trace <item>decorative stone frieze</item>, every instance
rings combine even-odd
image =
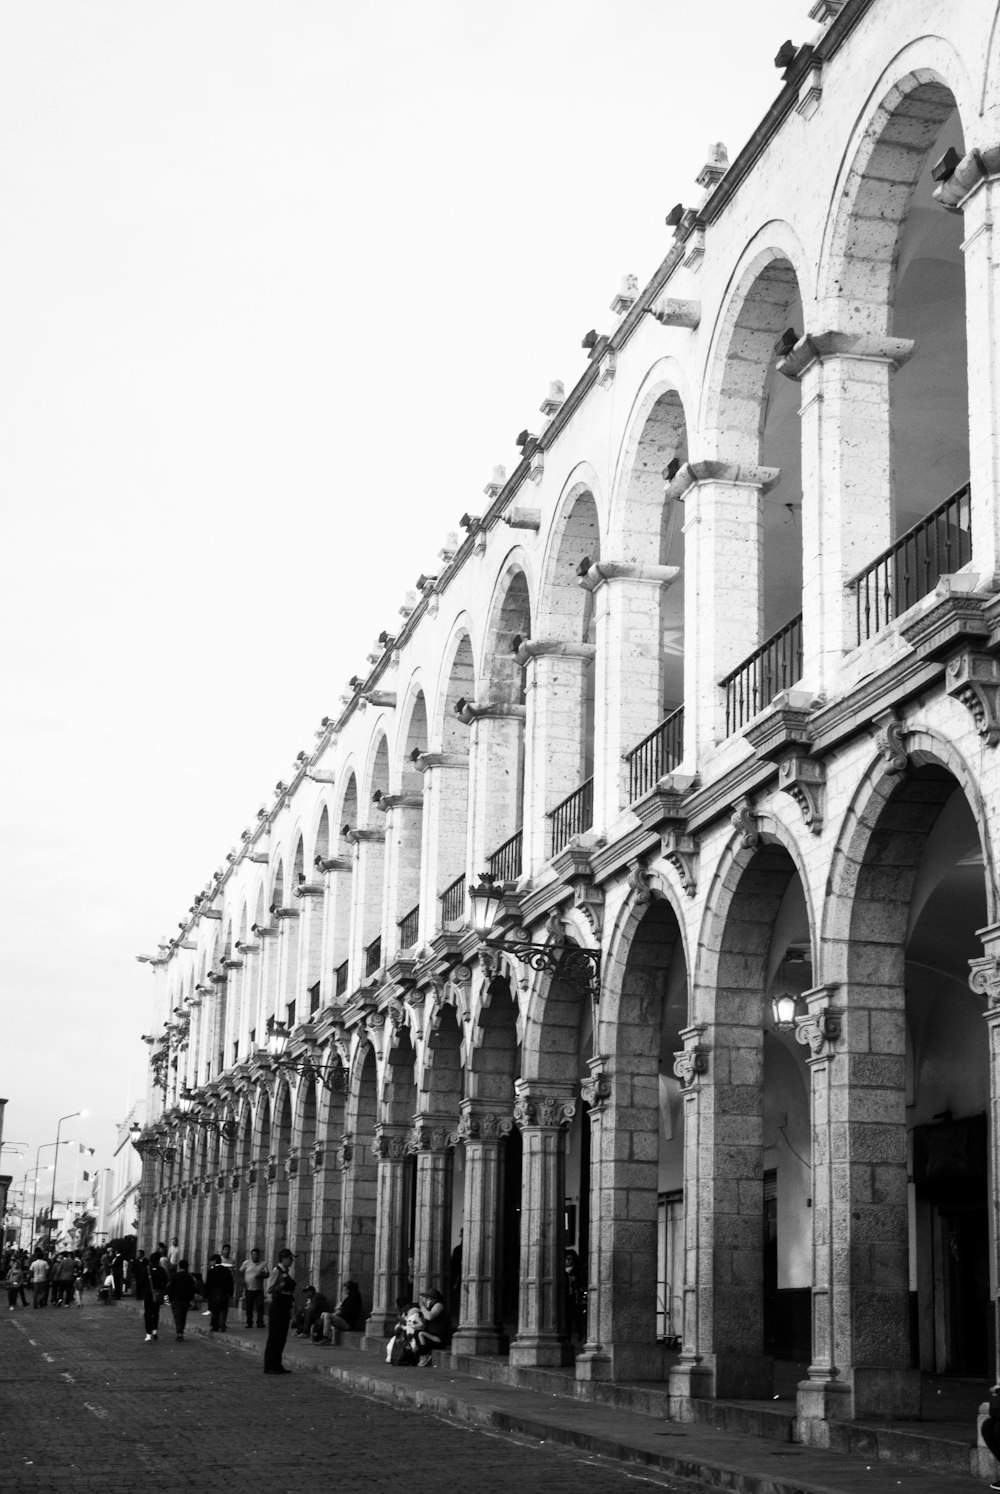
[[[970,713],[977,732],[989,746],[994,747],[1000,739],[1000,661],[989,655],[967,647],[947,663],[945,686],[947,693],[966,707]]]
[[[819,835],[823,827],[826,775],[825,765],[820,761],[794,753],[779,764],[778,781],[780,790],[790,796],[798,806],[807,827],[813,835]]]
[[[990,634],[990,622],[982,598],[972,593],[979,576],[966,574],[945,576],[939,582],[931,598],[915,610],[915,615],[900,625],[900,634],[920,659],[936,659],[949,655],[956,645],[968,640],[974,642],[987,639]]]

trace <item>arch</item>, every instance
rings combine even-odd
[[[490,601],[484,633],[484,649],[480,677],[483,696],[492,703],[515,706],[524,703],[523,667],[516,661],[514,641],[531,637],[532,611],[532,588],[528,559],[520,546],[507,553],[501,565]]]
[[[672,459],[682,463],[689,459],[687,411],[693,407],[687,376],[673,357],[660,359],[647,373],[636,393],[615,464],[616,473],[608,532],[608,547],[616,559],[638,564],[682,564],[682,537],[676,505],[664,499],[665,470]]]
[[[598,503],[599,485],[594,471],[582,463],[561,494],[547,538],[536,610],[536,630],[541,637],[574,643],[587,642],[591,610],[590,595],[578,586],[579,568],[586,557],[592,563],[600,559],[602,551],[602,527]]]

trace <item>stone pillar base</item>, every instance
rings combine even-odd
[[[509,1359],[511,1367],[559,1367],[573,1363],[574,1357],[571,1345],[556,1336],[539,1335],[528,1337],[518,1337],[511,1343]]]
[[[460,1327],[453,1335],[451,1345],[452,1352],[456,1354],[479,1355],[499,1355],[501,1346],[499,1329],[478,1325],[477,1327]]]
[[[669,1372],[670,1393],[684,1399],[769,1399],[773,1392],[773,1361],[769,1355],[714,1354],[703,1356],[695,1362],[681,1362]]]
[[[587,1348],[575,1358],[575,1379],[583,1381],[623,1381],[638,1380],[647,1381],[666,1380],[668,1371],[666,1351],[658,1344],[618,1344],[612,1343],[593,1349]]]
[[[837,1420],[897,1420],[918,1419],[920,1414],[920,1370],[894,1367],[855,1367],[847,1379],[832,1381],[808,1380],[799,1383],[797,1394],[798,1418],[802,1441],[808,1446],[829,1446],[829,1435],[823,1431],[822,1423]]]
[[[385,1341],[392,1336],[398,1318],[397,1314],[374,1314],[365,1321],[362,1347],[366,1350],[376,1349],[381,1345],[384,1349]]]

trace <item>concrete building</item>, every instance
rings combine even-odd
[[[626,277],[574,388],[552,385],[509,477],[501,470],[369,653],[366,666],[192,908],[180,934],[148,958],[156,977],[139,1243],[179,1234],[188,1253],[294,1242],[302,1281],[361,1282],[371,1337],[384,1335],[409,1280],[453,1289],[450,1255],[464,1230],[455,1347],[532,1367],[572,1362],[580,1380],[664,1380],[677,1416],[706,1399],[769,1397],[775,1356],[803,1360],[796,1435],[823,1444],[837,1421],[916,1415],[921,1370],[988,1378],[995,1370],[997,1105],[1000,1095],[1000,940],[995,873],[1000,816],[1000,280],[994,223],[1000,185],[1000,54],[996,0],[816,0],[813,44],[789,49],[777,101],[735,160],[712,148],[693,200],[672,212],[670,249],[645,287]],[[489,944],[472,929],[470,890],[485,870],[503,892]],[[564,1249],[577,1250],[589,1293],[581,1342],[565,1292]]]

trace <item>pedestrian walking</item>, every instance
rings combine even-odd
[[[231,1265],[225,1262],[220,1254],[216,1253],[212,1257],[205,1281],[205,1285],[210,1315],[210,1332],[226,1332],[228,1313],[234,1293],[235,1285]]]
[[[23,1298],[24,1271],[15,1257],[11,1262],[5,1278],[5,1282],[8,1298],[9,1310],[14,1311],[19,1294]]]
[[[295,1259],[294,1253],[286,1248],[279,1253],[278,1262],[268,1281],[267,1292],[269,1301],[268,1318],[268,1334],[264,1351],[264,1374],[285,1374],[290,1372],[282,1364],[282,1355],[287,1339],[296,1288],[295,1282],[290,1273],[290,1268]]]
[[[195,1282],[189,1271],[187,1258],[180,1258],[174,1271],[169,1279],[166,1291],[166,1297],[170,1304],[174,1321],[176,1341],[183,1341],[187,1315],[196,1292]]]
[[[29,1272],[33,1290],[33,1299],[32,1306],[36,1309],[47,1305],[49,1285],[49,1265],[44,1256],[38,1255],[31,1262]]]
[[[154,1252],[150,1257],[143,1302],[144,1306],[145,1342],[157,1341],[160,1308],[163,1302],[167,1284],[167,1273],[161,1262],[161,1256]]]

